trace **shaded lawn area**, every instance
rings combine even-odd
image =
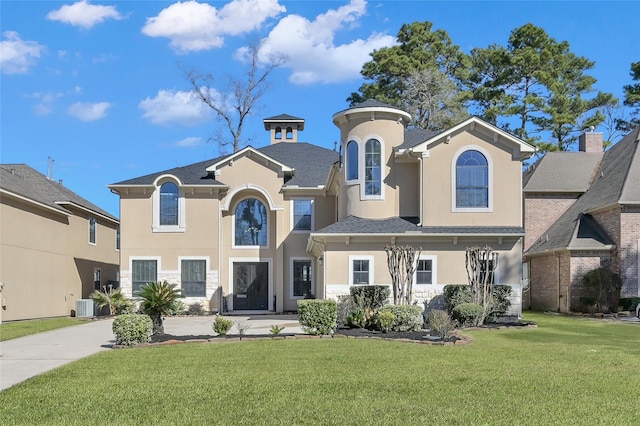
[[[53,318],[17,321],[0,324],[0,341],[3,341],[25,336],[55,329],[86,323],[89,319],[65,317],[61,317],[59,318]]]
[[[486,330],[469,331],[475,340],[467,346],[434,346],[370,339],[267,340],[203,344],[199,343],[115,350],[101,353],[32,379],[0,393],[0,424],[247,424],[335,424],[339,425],[474,424],[637,424],[640,375],[640,326],[578,318],[529,314],[524,318],[538,323],[538,329]]]

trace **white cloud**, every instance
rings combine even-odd
[[[170,39],[170,45],[180,53],[204,50],[220,47],[224,44],[224,36],[244,34],[259,28],[267,19],[275,17],[286,11],[285,7],[280,5],[277,0],[233,0],[218,10],[209,4],[192,1],[175,3],[164,9],[156,16],[148,19],[141,31],[146,35],[152,37],[165,37]]]
[[[139,103],[139,108],[144,109],[143,117],[155,124],[161,125],[174,123],[184,125],[195,125],[210,120],[214,113],[189,91],[159,90],[155,98],[147,98]]]
[[[317,82],[332,83],[359,78],[362,65],[371,59],[369,55],[373,50],[394,45],[396,41],[395,37],[384,34],[373,33],[366,39],[357,39],[345,44],[335,45],[335,34],[348,26],[357,26],[359,19],[366,13],[366,0],[351,0],[349,3],[334,10],[330,9],[326,13],[319,15],[312,21],[298,15],[288,15],[280,21],[263,41],[259,53],[260,61],[267,63],[271,57],[286,56],[287,60],[284,66],[293,70],[289,80],[295,84],[307,84]]]
[[[171,144],[177,147],[196,147],[201,145],[205,142],[199,137],[188,137]]]
[[[25,41],[20,38],[18,33],[14,31],[5,31],[3,35],[5,39],[0,42],[0,68],[3,74],[21,74],[26,73],[35,62],[39,58],[45,47],[34,41]]]
[[[44,93],[38,92],[34,92],[34,93],[22,95],[26,98],[34,99],[38,100],[34,107],[34,110],[37,115],[44,116],[53,113],[55,101],[60,98],[63,97],[63,93],[45,92]]]
[[[95,25],[104,21],[109,18],[118,20],[123,19],[115,6],[91,5],[88,1],[84,0],[70,5],[64,5],[59,9],[52,11],[47,14],[47,19],[54,21],[58,21],[86,29],[90,29]]]
[[[113,106],[113,104],[107,102],[89,103],[78,102],[73,104],[69,107],[67,111],[70,115],[79,119],[82,121],[93,121],[101,119],[106,117],[107,110]]]

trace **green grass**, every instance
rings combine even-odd
[[[254,425],[264,424],[407,425],[445,424],[456,425],[480,424],[501,425],[601,424],[614,425],[637,424],[640,376],[640,326],[576,318],[530,314],[524,318],[539,323],[539,329],[473,331],[474,342],[466,346],[433,346],[368,339],[264,340],[250,342],[205,344],[201,343],[107,351],[71,364],[30,380],[0,393],[0,424],[14,425],[103,424],[123,425],[187,424]]]
[[[75,325],[81,324],[87,321],[86,319],[65,317],[59,317],[61,318],[56,318],[29,320],[11,322],[0,324],[0,341],[4,341],[33,334],[65,327]]]

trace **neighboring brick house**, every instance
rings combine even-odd
[[[259,148],[247,147],[235,153],[202,162],[159,172],[110,185],[111,190],[119,194],[122,223],[121,280],[123,290],[129,295],[147,281],[164,280],[180,285],[186,296],[185,303],[203,303],[207,309],[240,312],[277,312],[297,310],[297,300],[311,294],[324,299],[348,293],[353,285],[391,284],[384,245],[393,244],[422,247],[414,289],[417,302],[426,303],[441,293],[445,284],[466,283],[465,247],[491,245],[500,255],[495,282],[514,286],[513,315],[519,315],[523,228],[522,199],[522,161],[532,155],[534,148],[500,129],[474,117],[440,133],[406,128],[410,114],[377,101],[368,101],[335,114],[331,121],[339,128],[340,152],[297,141],[305,120],[284,114],[263,120],[272,144]]]
[[[604,153],[602,133],[588,132],[580,135],[579,152],[549,152],[524,175],[525,242],[524,248],[530,289],[523,303],[531,308],[567,312],[579,301],[579,285],[584,274],[592,269],[608,267],[622,278],[621,298],[640,296],[639,260],[640,237],[640,128],[637,128]]]
[[[0,321],[6,321],[48,317],[69,316],[76,308],[76,300],[88,298],[92,291],[110,283],[117,284],[119,270],[118,235],[119,223],[118,219],[55,181],[24,164],[1,164],[0,169],[0,287]]]

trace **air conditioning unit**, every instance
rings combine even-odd
[[[94,301],[91,299],[78,299],[76,302],[76,317],[94,317]]]

